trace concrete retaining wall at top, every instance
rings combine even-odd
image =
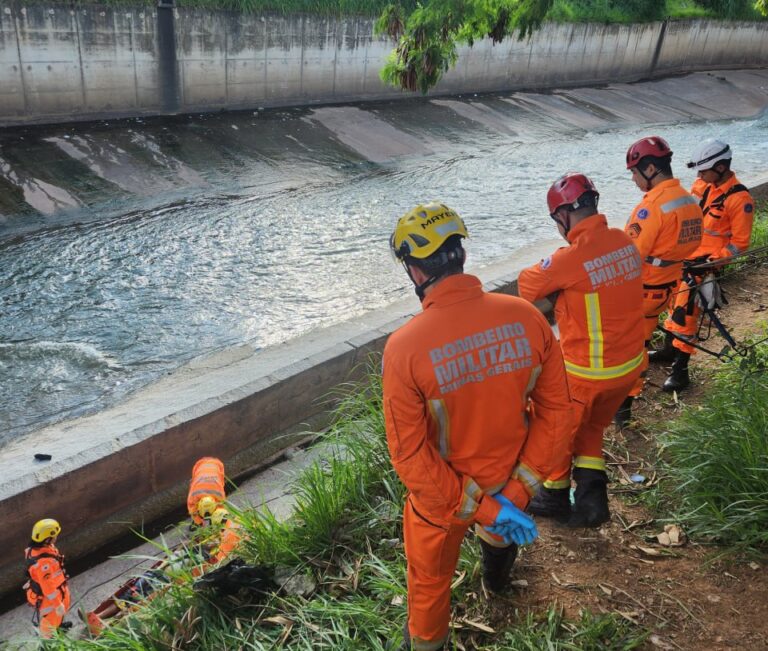
[[[377,73],[393,46],[389,40],[373,35],[374,18],[260,14],[148,7],[67,6],[37,4],[24,7],[0,0],[0,126],[29,122],[56,122],[138,115],[356,101],[410,96],[381,82]],[[458,66],[447,74],[433,94],[559,87],[632,80],[699,70],[768,66],[768,23],[723,22],[702,20],[628,25],[576,24],[546,24],[529,40],[510,39],[494,47],[487,39],[470,48],[461,48]]]

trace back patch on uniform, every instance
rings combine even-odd
[[[629,236],[633,238],[637,238],[640,234],[642,229],[640,225],[636,223],[632,223],[629,227],[627,232]]]
[[[541,261],[540,263],[540,267],[543,271],[547,269],[551,266],[552,262],[552,257],[551,255]]]
[[[647,209],[643,208],[638,211],[637,215],[637,219],[641,220],[645,220],[648,216],[649,215],[649,211]]]

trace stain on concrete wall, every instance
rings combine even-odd
[[[235,12],[173,9],[176,47],[161,57],[155,7],[129,8],[92,7],[0,6],[0,126],[23,122],[50,122],[169,112],[167,106],[183,112],[367,100],[408,95],[381,82],[378,73],[393,44],[373,34],[374,18],[241,14]],[[494,46],[488,40],[460,50],[459,65],[446,75],[434,94],[560,87],[630,80],[673,73],[718,68],[758,67],[768,65],[768,24],[703,20],[633,25],[547,24],[529,40],[511,39]],[[178,88],[160,88],[167,78]]]

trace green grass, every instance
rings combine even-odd
[[[754,348],[748,359],[733,359],[714,373],[704,405],[686,407],[681,415],[659,436],[665,476],[660,489],[672,519],[682,524],[692,538],[727,545],[733,550],[744,549],[768,551],[768,426],[768,344],[764,343]]]
[[[318,587],[310,597],[271,594],[261,604],[234,597],[219,598],[193,591],[189,576],[96,639],[77,641],[64,637],[46,644],[47,648],[151,651],[163,649],[207,650],[211,649],[370,650],[382,651],[399,645],[405,616],[405,560],[402,547],[401,516],[404,490],[391,467],[385,442],[379,376],[372,369],[368,382],[343,388],[334,426],[323,436],[324,454],[296,479],[297,510],[289,522],[279,522],[267,511],[245,510],[239,514],[249,537],[241,555],[250,562],[282,565],[292,572],[311,576]],[[490,622],[498,632],[492,636],[464,626],[453,634],[469,648],[488,649],[619,650],[636,648],[644,643],[646,633],[617,616],[583,614],[579,621],[566,621],[556,605],[540,614],[492,610],[481,595],[479,549],[471,540],[462,549],[453,596],[455,617]]]

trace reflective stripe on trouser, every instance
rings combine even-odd
[[[654,331],[658,325],[658,317],[670,304],[672,295],[675,290],[677,283],[674,286],[662,289],[644,289],[643,300],[643,311],[645,315],[644,323],[646,347],[645,356],[643,367],[647,369],[647,353],[651,338]],[[637,379],[634,386],[628,394],[632,396],[637,396],[641,394],[644,386],[646,372],[644,371]]]
[[[689,305],[690,286],[683,280],[679,290],[673,298],[670,310],[670,316],[665,320],[664,327],[668,330],[674,333],[685,337],[694,342],[701,309],[695,300]],[[674,337],[673,346],[677,349],[685,353],[691,354],[695,353],[696,348]],[[677,312],[676,318],[684,317],[685,325],[677,323],[672,320],[672,315]]]
[[[605,463],[603,457],[603,432],[611,422],[615,413],[634,385],[641,372],[636,370],[618,383],[611,383],[607,388],[603,383],[579,381],[569,376],[569,387],[571,394],[574,417],[574,421],[577,425],[574,434],[570,453],[560,459],[554,466],[553,472],[543,485],[548,488],[569,488],[571,465],[573,459],[573,466],[598,470],[605,470]]]
[[[432,651],[439,648],[448,638],[450,614],[450,587],[457,564],[462,541],[470,524],[453,524],[429,516],[412,504],[412,496],[406,499],[403,521],[405,552],[407,561],[408,623],[413,648],[420,651]]]
[[[40,635],[44,638],[50,638],[62,622],[66,613],[69,609],[70,603],[70,594],[66,585],[63,590],[63,594],[57,590],[55,597],[51,599],[43,597],[40,604],[39,613],[40,617],[39,626]]]

